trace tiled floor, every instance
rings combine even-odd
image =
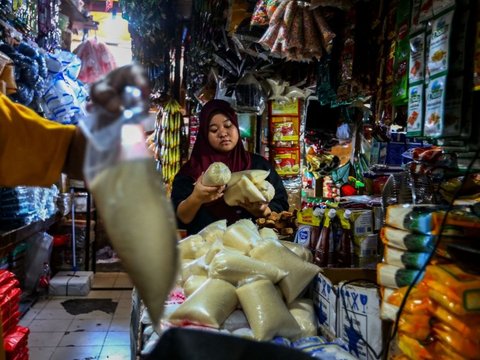
[[[51,297],[36,302],[20,321],[20,325],[28,327],[30,331],[28,342],[29,346],[30,360],[92,360],[96,359],[121,360],[130,360],[130,332],[131,290],[124,290],[133,287],[126,273],[95,273],[93,288],[86,297]],[[73,315],[67,312],[61,302],[76,298],[108,298],[117,303],[115,312],[111,314],[96,310],[85,314]]]

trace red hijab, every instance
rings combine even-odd
[[[236,113],[229,103],[223,100],[219,100],[215,99],[208,102],[204,105],[200,113],[199,129],[190,159],[182,166],[180,173],[191,177],[195,180],[205,171],[212,162],[222,162],[227,165],[232,172],[249,169],[251,164],[251,154],[245,150],[240,137],[237,144],[230,152],[226,153],[218,152],[212,148],[208,140],[209,127],[211,118],[215,115],[220,113],[228,117],[240,132]]]

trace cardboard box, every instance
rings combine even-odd
[[[380,296],[378,287],[373,283],[366,281],[357,281],[350,283],[351,280],[364,279],[376,282],[376,271],[372,269],[327,269],[315,277],[313,291],[313,300],[320,332],[328,337],[340,337],[349,344],[352,355],[362,360],[370,360],[375,359],[374,354],[368,350],[363,338],[374,350],[378,354],[382,351],[383,339],[382,322],[380,318]]]
[[[49,287],[49,294],[55,296],[85,296],[89,294],[92,285],[93,279],[93,272],[89,271],[60,271],[50,280]]]

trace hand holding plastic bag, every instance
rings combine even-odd
[[[154,325],[158,328],[165,301],[174,281],[177,265],[177,234],[173,210],[165,195],[161,174],[155,170],[155,162],[146,148],[144,130],[140,124],[144,117],[144,105],[141,100],[141,90],[126,87],[123,98],[104,97],[105,90],[96,93],[101,103],[113,109],[123,109],[115,120],[112,113],[108,114],[97,109],[81,125],[88,140],[84,168],[87,184],[93,195],[113,246],[144,302]],[[119,83],[107,82],[99,86],[112,86],[112,95]],[[106,117],[111,121],[105,122]]]

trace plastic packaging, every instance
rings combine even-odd
[[[244,311],[256,340],[270,340],[275,336],[283,336],[289,338],[294,338],[300,334],[301,330],[295,319],[289,312],[287,307],[270,280],[258,280],[240,287],[236,290],[241,305]]]
[[[198,250],[206,245],[206,243],[202,236],[195,234],[197,235],[192,235],[185,238],[178,242],[178,247],[181,260],[182,259],[197,259],[196,253],[197,255]]]
[[[418,270],[406,269],[383,263],[377,264],[377,282],[379,285],[391,288],[398,288],[406,286],[410,284],[414,281],[416,277],[419,272]],[[420,276],[419,281],[424,277]]]
[[[476,312],[480,311],[480,305],[478,299],[480,295],[480,276],[467,273],[454,264],[447,264],[443,265],[429,265],[426,272],[425,281],[430,288],[446,296],[459,305],[467,312]]]
[[[207,281],[208,277],[204,275],[191,275],[191,276],[187,278],[183,285],[183,287],[184,293],[187,298],[201,286]]]
[[[223,245],[238,249],[242,251],[246,252],[250,251],[257,242],[262,241],[257,229],[254,230],[243,222],[237,222],[227,227],[223,237]]]
[[[417,269],[421,269],[425,264],[428,260],[430,254],[425,252],[412,252],[400,250],[386,246],[384,250],[384,262],[392,265],[404,268]]]
[[[120,118],[105,125],[107,115],[96,112],[82,122],[81,127],[87,138],[87,144],[84,171],[86,181],[96,201],[97,208],[104,222],[106,230],[114,248],[146,306],[154,326],[159,326],[165,301],[174,282],[177,268],[177,239],[176,222],[172,206],[166,197],[161,176],[155,169],[155,162],[145,145],[144,129],[139,124],[144,118],[144,106],[140,99],[140,90],[127,87],[123,103],[125,109]]]
[[[305,247],[299,244],[290,241],[280,240],[281,245],[282,244],[298,256],[305,261],[310,262],[314,261],[313,260],[313,255],[311,251]]]
[[[282,270],[277,267],[249,257],[244,255],[223,251],[216,254],[209,266],[209,277],[222,279],[231,283],[236,286],[240,283],[250,279],[267,279],[271,281],[275,284],[287,275],[287,272]]]
[[[287,303],[288,304],[292,302],[300,295],[315,276],[320,272],[320,267],[303,260],[285,247],[277,242],[269,241],[263,241],[250,251],[250,257],[275,265],[279,268],[288,272],[288,275],[280,281],[279,285]]]
[[[433,327],[433,332],[435,337],[443,343],[446,344],[459,354],[470,359],[480,359],[480,342],[478,338],[474,339],[467,338],[457,331],[446,324],[442,323],[436,323]]]
[[[317,330],[316,319],[314,310],[313,305],[313,301],[310,299],[298,299],[289,305],[289,310],[290,312],[297,322],[301,329],[300,337],[317,336]]]
[[[205,256],[204,256],[194,260],[182,259],[181,266],[181,277],[185,282],[191,275],[196,275],[207,276],[208,272],[208,267],[205,261]]]
[[[227,221],[223,219],[212,223],[208,225],[199,232],[198,235],[202,236],[205,240],[207,243],[212,244],[216,241],[223,238],[224,233],[227,227]]]
[[[186,324],[190,323],[219,328],[227,318],[236,308],[238,301],[237,295],[235,291],[235,287],[226,281],[218,279],[209,279],[200,287],[171,315],[169,319],[172,323],[179,324]]]
[[[231,177],[231,172],[229,168],[225,164],[221,162],[214,162],[209,166],[203,175],[202,181],[203,185],[208,186],[217,186],[226,185],[229,181]]]

